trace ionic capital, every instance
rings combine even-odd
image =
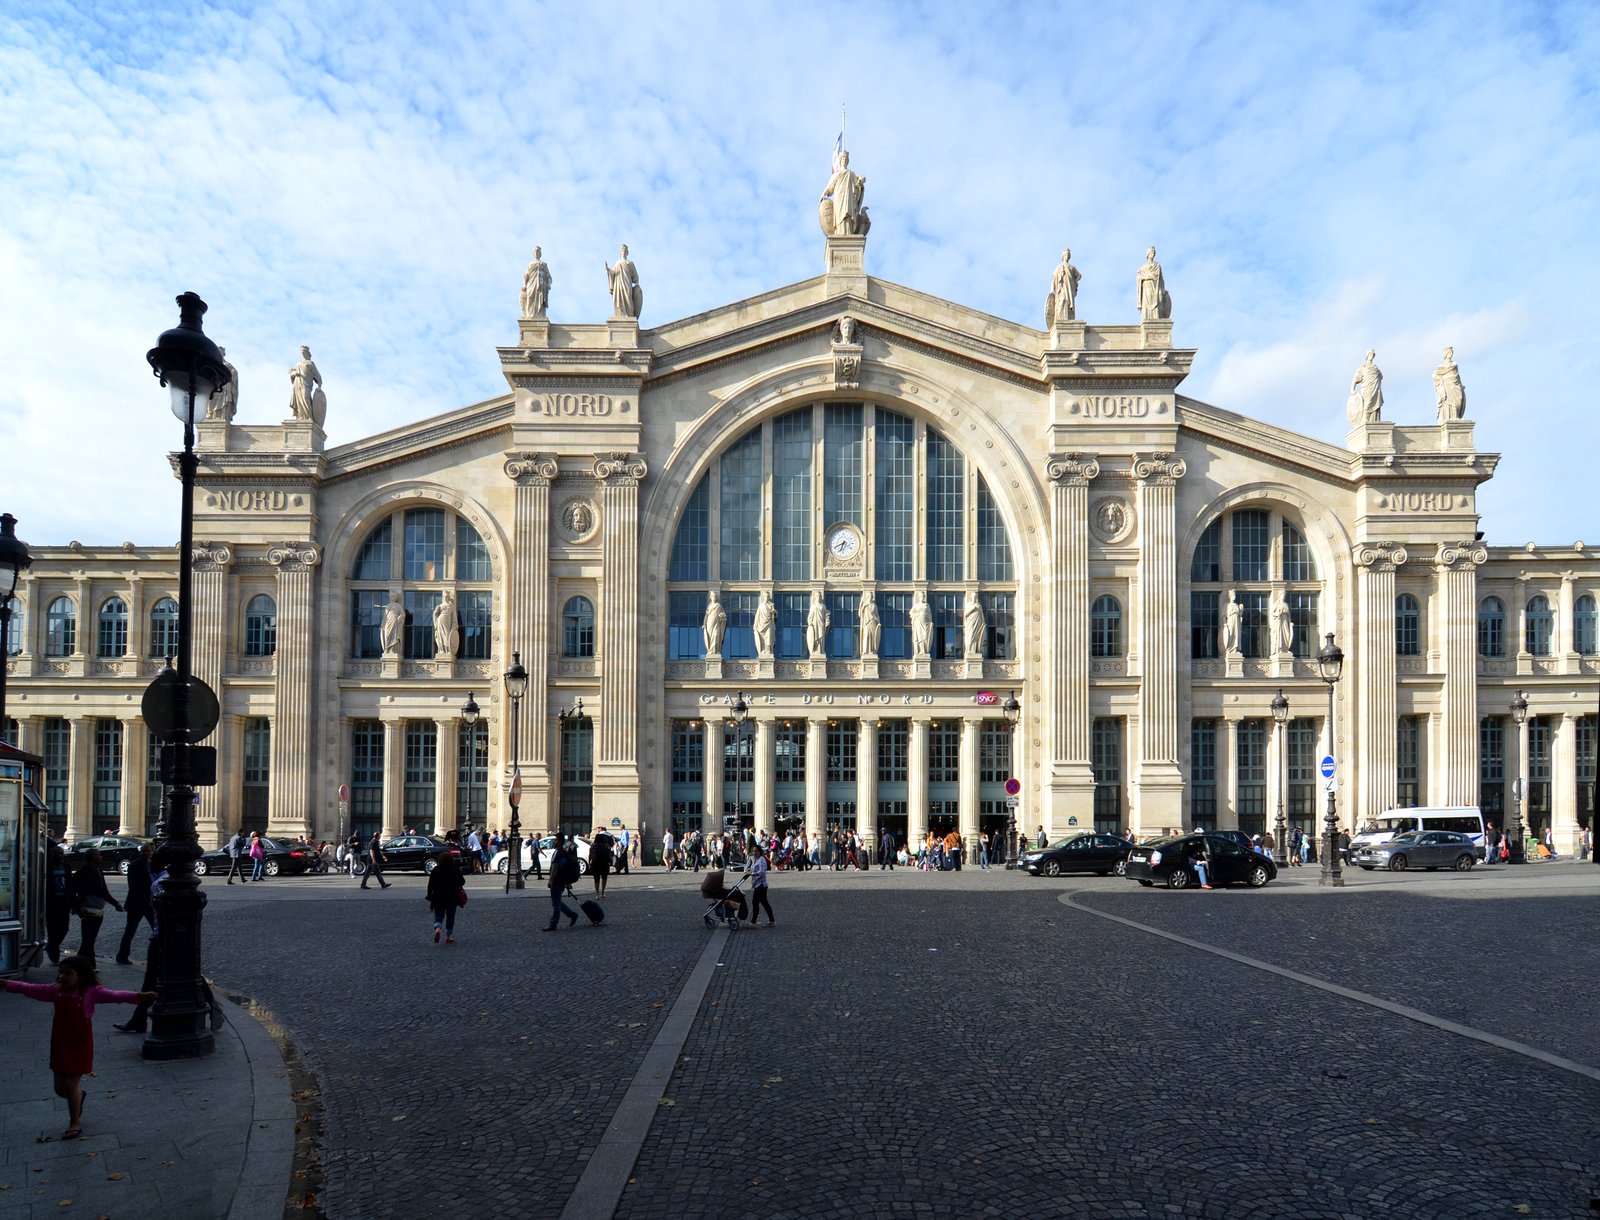
[[[507,477],[520,485],[548,485],[557,478],[559,469],[557,459],[552,454],[519,454],[508,457],[504,464],[504,472]]]
[[[197,541],[192,544],[191,559],[196,571],[208,571],[224,569],[232,560],[232,549],[223,543]]]
[[[1053,454],[1046,459],[1046,474],[1051,481],[1070,486],[1085,486],[1099,475],[1100,469],[1098,462],[1093,456],[1081,453]]]
[[[308,570],[318,565],[322,557],[322,548],[317,544],[309,542],[290,541],[270,544],[266,557],[269,563],[285,572]]]
[[[593,470],[595,477],[603,482],[642,481],[648,473],[648,467],[644,455],[636,453],[617,452],[598,456],[595,460]]]
[[[1406,563],[1408,556],[1404,548],[1398,544],[1384,543],[1362,543],[1355,548],[1353,558],[1356,566],[1376,571],[1393,571]]]
[[[1172,453],[1156,453],[1148,456],[1142,456],[1133,461],[1132,472],[1134,477],[1142,482],[1158,485],[1172,485],[1187,473],[1186,462]]]
[[[1487,562],[1487,549],[1479,541],[1440,543],[1435,556],[1435,565],[1438,569],[1446,571],[1470,571]]]

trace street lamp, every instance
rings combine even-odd
[[[1270,706],[1273,718],[1277,726],[1279,753],[1279,778],[1277,816],[1276,821],[1278,854],[1288,863],[1287,832],[1284,796],[1286,783],[1285,760],[1285,739],[1289,713],[1289,704],[1280,687]]]
[[[5,716],[6,670],[10,655],[10,637],[13,597],[22,572],[31,566],[31,555],[27,544],[15,536],[16,517],[9,513],[0,514],[0,731],[3,731]]]
[[[1344,883],[1337,840],[1336,799],[1333,782],[1329,781],[1319,886],[1343,887]],[[1340,679],[1344,657],[1342,651],[1334,642],[1333,633],[1327,633],[1325,645],[1317,654],[1318,673],[1328,687],[1328,739],[1330,756],[1334,754],[1334,686]]]
[[[477,750],[477,727],[481,713],[473,693],[469,692],[467,701],[460,709],[461,718],[468,731],[468,758],[466,796],[466,825],[470,834],[472,824],[472,793],[478,755]]]
[[[1002,708],[1010,730],[1011,760],[1011,771],[1017,772],[1016,749],[1016,729],[1019,723],[1022,709],[1012,690]],[[1019,804],[1008,803],[1008,837],[1007,856],[1005,868],[1013,870],[1018,866],[1018,814]],[[1020,802],[1020,796],[1010,799]]]
[[[151,1028],[142,1048],[144,1058],[163,1060],[200,1057],[214,1052],[209,993],[201,968],[201,922],[205,900],[193,867],[203,853],[196,835],[191,747],[193,505],[197,466],[194,448],[196,403],[206,401],[231,379],[219,348],[203,333],[202,318],[208,307],[198,295],[188,291],[175,299],[180,309],[179,325],[163,333],[146,356],[155,376],[170,392],[172,413],[183,423],[183,451],[179,459],[181,487],[181,523],[179,552],[177,679],[172,704],[173,779],[167,793],[166,835],[156,848],[153,870],[165,866],[169,875],[155,902],[161,949],[156,1001],[151,1012]]]
[[[512,888],[526,889],[520,856],[521,844],[519,810],[521,794],[519,716],[520,703],[526,692],[528,680],[527,672],[520,662],[520,653],[513,652],[513,666],[504,674],[504,688],[511,704],[511,722],[510,745],[513,774],[509,796],[511,811],[508,848],[505,892],[509,893]]]
[[[1526,853],[1521,809],[1526,787],[1527,734],[1525,730],[1528,712],[1528,705],[1524,692],[1520,688],[1515,694],[1510,704],[1510,711],[1519,733],[1519,755],[1518,776],[1513,785],[1515,820],[1515,834],[1510,846],[1508,860],[1509,864],[1522,864],[1526,862]]]
[[[735,731],[736,787],[735,812],[735,829],[742,833],[742,779],[744,759],[743,744],[743,727],[748,717],[749,709],[745,696],[742,691],[737,693],[730,712]],[[726,820],[720,829],[726,831]]]

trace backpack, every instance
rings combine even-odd
[[[557,875],[557,882],[564,887],[569,887],[580,880],[582,873],[579,861],[575,852],[564,853]]]

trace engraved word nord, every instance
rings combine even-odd
[[[1455,505],[1453,494],[1441,492],[1401,492],[1390,495],[1388,502],[1390,512],[1451,512]]]
[[[1143,418],[1151,413],[1150,400],[1143,396],[1085,396],[1078,400],[1079,409],[1086,418]]]
[[[542,413],[552,416],[575,417],[603,417],[612,415],[616,406],[610,395],[582,393],[562,393],[531,397],[530,408],[533,413]]]
[[[236,512],[282,512],[289,508],[289,495],[283,491],[245,490],[216,492],[214,498],[215,504],[221,511]]]

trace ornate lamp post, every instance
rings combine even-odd
[[[742,779],[744,760],[743,744],[744,740],[743,728],[748,718],[749,708],[745,695],[741,691],[737,693],[730,713],[735,732],[736,786],[735,813],[735,828],[742,833]],[[726,831],[725,819],[724,826],[718,829]]]
[[[1288,845],[1284,798],[1286,783],[1285,758],[1285,741],[1289,712],[1289,703],[1280,688],[1271,704],[1272,715],[1277,726],[1279,762],[1278,773],[1279,782],[1276,827],[1276,839],[1279,857],[1287,862]]]
[[[513,652],[513,666],[504,674],[504,687],[511,704],[511,723],[510,746],[513,774],[509,797],[511,812],[508,847],[505,893],[509,893],[513,887],[519,890],[526,889],[520,856],[521,844],[519,813],[521,793],[519,719],[521,701],[527,691],[528,675],[520,660],[520,653]]]
[[[166,833],[156,850],[152,868],[166,867],[169,875],[155,904],[162,954],[155,1002],[151,1012],[151,1030],[142,1048],[143,1057],[164,1060],[205,1056],[214,1051],[209,998],[201,967],[201,921],[205,899],[192,867],[202,854],[195,826],[191,739],[193,504],[197,465],[194,449],[196,402],[203,403],[229,382],[230,374],[218,348],[203,332],[202,319],[208,307],[195,293],[179,295],[180,324],[162,334],[146,357],[155,375],[170,392],[172,413],[183,423],[183,451],[178,460],[181,484],[181,523],[179,551],[177,680],[173,700],[173,771],[167,794]]]
[[[468,731],[468,774],[466,812],[465,822],[470,832],[472,824],[472,799],[473,779],[476,768],[477,754],[477,728],[480,718],[481,712],[473,693],[469,692],[467,701],[460,709],[461,718]]]
[[[1006,869],[1014,870],[1018,863],[1018,812],[1020,804],[1008,807],[1007,846]],[[1010,730],[1012,763],[1011,768],[1014,773],[1017,769],[1016,760],[1016,730],[1019,723],[1022,709],[1015,697],[1015,692],[1011,691],[1002,708]],[[1020,802],[1020,795],[1016,799]]]
[[[1528,707],[1524,691],[1518,689],[1510,704],[1511,715],[1518,729],[1519,741],[1518,776],[1513,785],[1515,820],[1515,833],[1510,845],[1508,863],[1513,864],[1527,863],[1521,810],[1526,788],[1527,758],[1527,737],[1526,726]]]
[[[0,727],[5,721],[6,669],[10,654],[10,634],[14,593],[22,572],[31,566],[31,555],[27,544],[15,536],[16,519],[12,514],[0,514]]]
[[[1335,791],[1330,783],[1328,794],[1319,885],[1324,886],[1342,887],[1344,884],[1338,846]],[[1335,643],[1332,633],[1326,633],[1326,643],[1316,656],[1319,674],[1328,686],[1328,737],[1330,754],[1334,754],[1334,687],[1341,677],[1344,654]]]

